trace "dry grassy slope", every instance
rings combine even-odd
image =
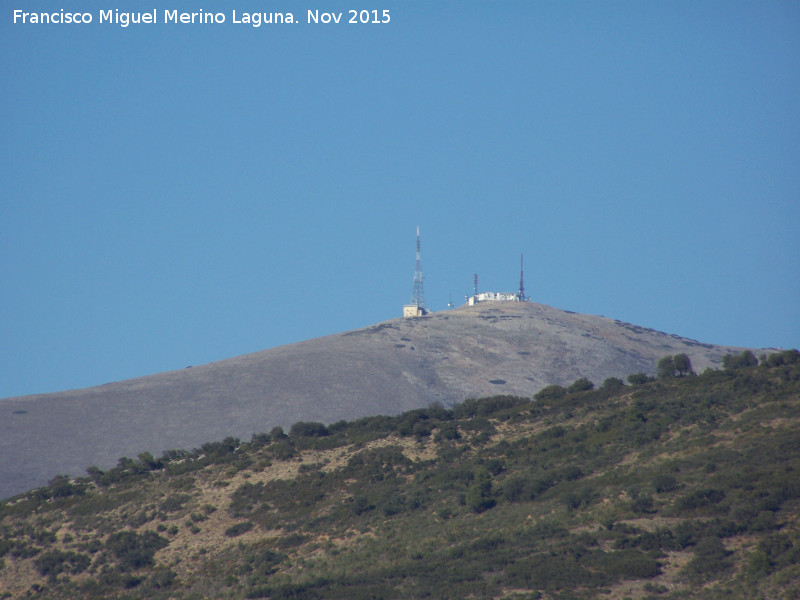
[[[742,350],[705,344],[597,316],[576,314],[535,303],[490,303],[409,319],[394,319],[365,328],[285,346],[201,366],[81,390],[0,400],[0,498],[44,484],[57,473],[82,474],[87,466],[112,467],[120,456],[133,456],[147,449],[156,454],[171,448],[190,448],[231,435],[247,439],[254,433],[305,419],[326,422],[378,414],[395,414],[436,401],[447,403],[499,393],[529,396],[548,383],[566,384],[583,375],[599,384],[607,377],[654,371],[656,361],[664,355],[686,352],[697,370],[717,366],[725,353]]]

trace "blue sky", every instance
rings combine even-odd
[[[431,310],[444,310],[450,297],[461,304],[477,272],[482,290],[513,291],[518,286],[520,252],[525,254],[526,290],[534,300],[569,310],[602,315],[716,344],[800,347],[800,5],[795,2],[694,2],[383,1],[357,7],[390,11],[391,23],[378,25],[308,25],[306,10],[348,11],[350,2],[155,1],[151,2],[19,2],[23,9],[90,11],[95,21],[87,25],[13,25],[13,3],[3,3],[0,25],[0,397],[77,388],[204,363],[397,318],[412,293],[415,227],[421,226],[426,299]],[[222,11],[228,22],[220,25],[111,25],[98,23],[98,10],[134,9]],[[255,27],[231,24],[231,12],[292,11],[301,23]]]

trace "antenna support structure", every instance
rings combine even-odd
[[[423,281],[424,281],[421,264],[420,237],[420,229],[417,225],[416,250],[416,262],[414,275],[412,299],[410,304],[404,305],[403,312],[403,317],[410,317],[423,316],[429,312],[425,307],[424,290]]]
[[[520,253],[520,275],[519,288],[517,292],[493,292],[489,291],[483,292],[479,292],[478,281],[478,275],[474,273],[473,280],[473,295],[465,297],[468,306],[489,301],[514,302],[528,302],[528,298],[525,293],[524,284],[524,257]]]

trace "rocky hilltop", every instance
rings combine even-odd
[[[488,303],[407,319],[397,318],[360,329],[271,349],[209,364],[80,390],[0,400],[0,497],[6,497],[45,483],[56,474],[82,475],[88,465],[109,468],[122,456],[135,456],[144,450],[159,453],[167,449],[198,447],[205,442],[231,436],[247,439],[253,434],[300,421],[332,422],[379,414],[393,414],[439,402],[445,405],[468,398],[504,394],[530,396],[548,384],[568,384],[582,376],[599,384],[607,377],[643,372],[653,375],[658,359],[668,354],[687,353],[696,371],[719,367],[723,355],[743,349],[702,343],[604,317],[578,314],[535,303]]]

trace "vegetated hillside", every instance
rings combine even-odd
[[[394,319],[364,328],[213,363],[87,389],[0,401],[0,499],[46,483],[55,471],[78,476],[88,463],[109,469],[120,455],[135,455],[147,449],[157,453],[172,447],[192,447],[231,435],[248,439],[253,433],[306,420],[330,422],[380,414],[393,415],[438,401],[446,405],[472,397],[502,394],[530,396],[548,384],[566,384],[583,376],[595,381],[637,372],[656,373],[656,361],[666,354],[687,353],[698,370],[719,366],[722,355],[743,350],[711,345],[598,316],[577,314],[534,303],[488,303],[409,319]]]
[[[298,422],[285,434],[279,427],[243,443],[231,437],[190,452],[170,451],[157,459],[148,452],[106,471],[91,467],[85,479],[54,478],[48,486],[0,504],[0,588],[7,597],[68,598],[291,598],[295,599],[426,598],[588,599],[593,598],[799,598],[800,591],[800,352],[773,354],[754,367],[751,354],[726,361],[727,370],[654,381],[639,373],[629,386],[612,377],[595,390],[583,379],[566,388],[552,385],[531,398],[500,396],[465,401],[449,409],[436,405],[394,416],[333,423]]]

